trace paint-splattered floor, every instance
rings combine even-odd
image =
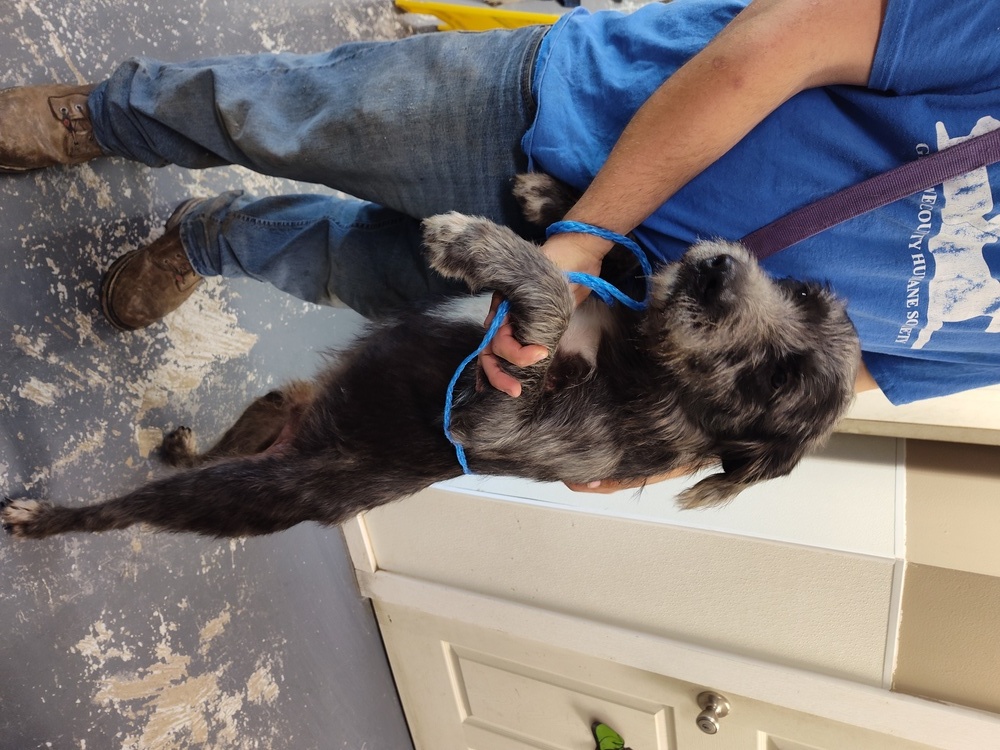
[[[232,543],[135,531],[30,543],[0,537],[0,633],[0,749],[40,748],[208,748],[400,750],[411,746],[373,619],[357,592],[340,533],[304,526],[274,537]],[[209,283],[164,324],[140,333],[116,334],[99,315],[96,292],[101,273],[118,254],[156,237],[173,206],[184,198],[239,187],[263,195],[301,188],[232,168],[199,173],[176,169],[152,170],[116,159],[0,180],[0,491],[77,502],[131,487],[162,471],[151,454],[165,428],[184,423],[211,438],[244,402],[290,375],[309,374],[320,363],[319,351],[349,337],[359,321],[350,311],[317,309],[252,282]],[[5,55],[0,87],[50,81],[97,81],[124,57],[139,54],[172,59],[267,50],[318,51],[351,39],[390,37],[402,33],[387,1],[351,0],[185,0],[159,5],[122,0],[0,0],[0,37]]]

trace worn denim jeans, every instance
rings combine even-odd
[[[454,286],[427,268],[420,251],[420,218],[451,210],[488,217],[530,235],[510,195],[512,176],[528,167],[520,142],[535,113],[530,78],[544,27],[474,33],[432,33],[392,42],[350,43],[327,53],[240,56],[174,64],[139,58],[127,61],[93,92],[89,100],[95,135],[103,150],[153,166],[172,164],[198,169],[235,163],[265,174],[325,185],[355,198],[305,194],[255,199],[235,191],[201,203],[181,222],[182,243],[199,275],[246,276],[266,281],[307,301],[330,304],[340,300],[369,317],[378,317],[423,298],[455,290]]]

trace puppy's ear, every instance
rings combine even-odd
[[[711,507],[726,504],[742,491],[753,484],[788,474],[806,452],[807,446],[762,441],[755,443],[744,443],[722,452],[722,472],[711,475],[683,492],[677,499],[678,505],[685,509]]]

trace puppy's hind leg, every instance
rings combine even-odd
[[[160,447],[161,458],[170,465],[181,467],[195,467],[224,457],[247,456],[263,452],[275,444],[282,436],[283,431],[291,431],[314,396],[314,384],[308,381],[294,381],[253,401],[233,425],[216,444],[203,453],[196,452],[194,436],[189,428],[181,426],[166,435]]]
[[[169,531],[191,531],[218,536],[234,536],[266,533],[282,529],[311,517],[309,500],[296,492],[290,480],[296,473],[296,462],[277,458],[257,458],[232,459],[181,472],[150,483],[122,496],[88,506],[68,507],[35,500],[8,500],[0,513],[3,528],[17,537],[41,538],[56,534],[78,531],[95,532],[125,528],[138,523],[146,523]]]
[[[535,172],[516,175],[514,182],[513,193],[520,205],[525,218],[530,222],[541,227],[546,227],[563,219],[565,215],[579,199],[580,193],[558,180],[544,173]]]
[[[43,501],[22,499],[5,501],[0,509],[0,524],[12,535],[25,538],[41,538],[68,532],[96,532],[125,528],[141,522],[166,531],[193,532],[220,537],[248,536],[272,533],[309,520],[329,525],[341,522],[363,510],[410,495],[439,480],[455,474],[429,473],[426,467],[396,469],[390,472],[364,465],[356,456],[342,459],[325,453],[311,456],[279,455],[230,459],[184,471],[146,485],[119,497],[84,507],[57,506]]]

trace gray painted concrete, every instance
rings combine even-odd
[[[309,526],[267,538],[228,542],[140,530],[27,543],[0,537],[4,584],[0,592],[0,749],[204,748],[405,750],[411,746],[370,607],[359,597],[340,532]],[[285,378],[314,372],[323,349],[346,339],[359,323],[351,312],[310,307],[254,282],[210,283],[162,325],[133,334],[116,334],[101,318],[95,296],[101,273],[117,255],[160,234],[163,220],[182,198],[239,187],[261,194],[313,189],[232,169],[196,173],[172,168],[153,170],[114,159],[0,180],[0,491],[16,496],[49,497],[74,504],[128,488],[164,471],[150,454],[164,429],[183,422],[210,440],[246,401]],[[82,82],[100,79],[120,58],[140,53],[170,59],[267,50],[317,51],[351,39],[389,37],[401,33],[387,0],[364,6],[365,0],[184,0],[162,5],[116,0],[0,0],[1,87],[49,81]]]

